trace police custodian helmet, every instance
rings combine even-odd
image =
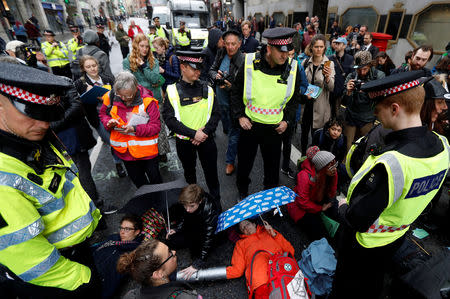
[[[8,98],[11,102],[20,112],[33,119],[50,122],[62,119],[64,115],[64,110],[60,103],[60,96],[63,96],[72,86],[71,80],[64,77],[59,76],[24,65],[0,62],[0,94]]]

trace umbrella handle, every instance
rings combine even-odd
[[[283,215],[281,211],[281,210],[277,204],[277,209],[280,215],[280,217],[283,217]]]

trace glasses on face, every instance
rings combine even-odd
[[[160,268],[166,263],[173,257],[175,256],[175,255],[172,250],[169,249],[169,256],[155,269],[159,269]]]
[[[134,96],[129,96],[117,95],[123,100],[130,100],[134,98]]]
[[[125,227],[121,227],[120,226],[119,231],[123,231],[128,232],[137,230],[135,228]]]

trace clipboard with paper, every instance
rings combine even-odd
[[[95,85],[92,88],[81,95],[80,98],[84,104],[98,104],[99,100],[98,101],[98,97],[101,97],[111,89]]]

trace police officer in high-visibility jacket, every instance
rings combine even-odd
[[[332,298],[378,298],[383,288],[384,276],[392,257],[402,243],[406,232],[436,194],[442,185],[449,167],[449,145],[446,138],[428,130],[426,126],[422,126],[420,114],[425,95],[424,89],[420,84],[419,78],[426,75],[422,70],[397,74],[364,84],[362,88],[374,102],[375,114],[385,128],[393,130],[385,136],[384,146],[376,147],[353,177],[348,190],[347,199],[339,200],[339,213],[342,231],[338,249],[338,261],[333,286]]]
[[[54,32],[50,30],[45,30],[44,33],[46,40],[45,42],[41,44],[41,47],[49,65],[52,71],[56,75],[64,76],[72,79],[72,75],[70,67],[70,63],[68,55],[68,51],[64,43],[60,41],[56,41]]]
[[[195,184],[197,180],[196,175],[196,162],[198,154],[204,173],[209,192],[217,201],[218,206],[220,206],[220,192],[217,168],[217,147],[213,136],[220,118],[219,108],[212,88],[207,85],[206,82],[199,80],[203,61],[204,54],[199,52],[183,51],[178,51],[177,56],[180,62],[180,66],[182,75],[182,79],[178,82],[168,86],[164,103],[163,115],[167,126],[176,135],[176,147],[178,156],[183,166],[185,178],[188,184]]]
[[[160,22],[160,18],[157,16],[153,18],[154,23],[156,31],[156,36],[169,39],[169,37],[168,33],[165,28],[161,26]]]
[[[155,49],[153,45],[153,40],[157,37],[156,33],[156,29],[155,25],[151,24],[150,26],[149,24],[149,34],[148,32],[147,36],[149,40],[149,44],[152,52],[155,52]]]
[[[73,25],[72,24],[69,28],[73,36],[74,37],[67,42],[68,57],[70,61],[71,62],[77,59],[77,51],[85,46],[85,43],[84,43],[78,27]]]
[[[99,211],[81,186],[76,166],[59,141],[49,129],[51,121],[58,120],[65,115],[59,103],[60,99],[71,86],[71,81],[27,66],[4,63],[0,63],[0,144],[0,269],[0,281],[1,297],[58,298],[65,296],[95,294],[95,277],[89,267],[66,258],[74,250],[93,233],[101,216]],[[9,272],[5,279],[5,268]]]
[[[264,188],[268,189],[277,186],[279,182],[280,162],[282,135],[289,125],[296,125],[288,121],[295,118],[295,114],[299,104],[301,85],[305,91],[308,84],[303,73],[302,77],[303,68],[299,68],[295,59],[288,59],[288,52],[293,49],[292,36],[297,32],[293,29],[280,27],[266,30],[263,35],[268,41],[268,46],[263,46],[260,53],[247,53],[243,66],[239,70],[231,90],[231,114],[241,129],[238,147],[237,186],[241,198],[247,196],[250,179],[250,175],[259,145],[264,163]]]
[[[184,21],[180,21],[180,27],[176,33],[175,30],[172,31],[173,43],[178,50],[184,50],[182,51],[190,50],[191,37],[191,33],[189,29],[187,29]]]

